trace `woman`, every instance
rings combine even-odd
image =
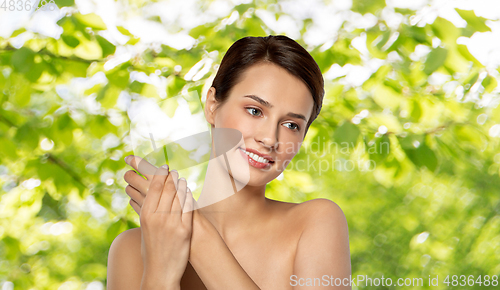
[[[236,148],[227,154],[230,160],[244,160],[249,166],[249,178],[237,193],[219,201],[201,208],[193,199],[183,178],[179,179],[177,172],[147,164],[154,174],[145,174],[146,180],[132,170],[124,175],[129,185],[125,190],[132,198],[130,204],[141,217],[141,227],[123,232],[112,243],[108,259],[108,289],[322,289],[334,286],[349,289],[351,271],[347,224],[344,214],[334,202],[324,199],[317,199],[298,204],[275,201],[265,197],[265,185],[278,176],[298,151],[310,125],[320,112],[324,91],[322,74],[317,64],[307,51],[296,42],[285,36],[243,37],[231,46],[224,57],[206,99],[205,116],[213,128],[231,128],[240,131],[245,145]],[[203,192],[218,194],[221,183],[210,181],[221,177],[210,168],[223,167],[231,174],[231,180],[239,180],[238,172],[209,161]],[[137,170],[139,162],[146,163],[140,157],[130,156],[125,161]]]

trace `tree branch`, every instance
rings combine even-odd
[[[83,186],[83,187],[88,188],[88,187],[82,180],[77,173],[72,170],[68,165],[57,157],[49,153],[47,158],[53,163],[59,166],[60,167],[69,175],[76,181]]]

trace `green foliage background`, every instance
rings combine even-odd
[[[334,65],[365,65],[376,58],[383,64],[360,85],[345,83],[345,76],[326,79],[326,95],[321,113],[310,129],[302,148],[293,161],[305,160],[318,166],[322,159],[337,165],[327,171],[301,170],[290,165],[282,180],[275,180],[268,185],[268,197],[289,202],[300,202],[321,197],[333,200],[343,209],[349,224],[353,275],[378,277],[424,277],[423,288],[444,289],[445,285],[428,287],[427,276],[466,275],[500,275],[500,164],[499,139],[489,130],[500,121],[498,102],[498,69],[487,69],[471,55],[465,45],[457,44],[457,37],[469,37],[478,32],[491,31],[486,19],[475,15],[473,11],[456,10],[468,25],[461,29],[439,16],[432,24],[420,26],[412,22],[418,11],[390,8],[404,20],[394,29],[381,17],[386,2],[354,0],[350,11],[362,14],[371,13],[377,20],[375,25],[364,30],[345,21],[330,44],[310,46],[302,38],[312,26],[313,19],[299,20],[300,36],[296,40],[309,50],[325,74]],[[233,42],[243,37],[276,34],[255,12],[264,8],[278,19],[287,16],[276,1],[236,5],[228,15],[191,29],[188,34],[197,41],[192,48],[178,50],[166,45],[147,45],[131,58],[110,70],[104,70],[104,64],[113,58],[118,48],[102,35],[108,28],[97,14],[82,14],[73,9],[57,22],[64,32],[56,39],[35,33],[21,47],[15,48],[11,40],[27,31],[23,27],[0,41],[0,282],[11,281],[17,289],[96,289],[105,284],[108,248],[121,231],[138,226],[137,216],[125,199],[123,175],[128,169],[122,158],[133,153],[127,141],[127,112],[116,104],[121,92],[127,92],[134,100],[149,98],[160,101],[187,89],[202,92],[203,86],[210,82],[224,53]],[[102,71],[108,80],[67,97],[60,90],[69,89],[76,78],[90,78]],[[133,72],[156,74],[167,81],[166,91],[130,78]],[[196,81],[186,80],[184,75],[206,57],[215,61],[209,71]],[[349,142],[353,146],[342,153],[314,140]],[[130,39],[120,47],[144,46],[144,42],[119,25],[118,30]],[[361,35],[366,37],[367,56],[356,50],[350,42]],[[119,2],[130,6],[128,13],[157,2],[131,0]],[[433,74],[447,77],[439,84],[428,82]],[[75,7],[72,0],[56,1],[59,7]],[[422,56],[414,56],[416,47],[429,51]],[[203,11],[212,1],[203,1],[198,3]],[[384,143],[389,145],[383,150],[371,150]],[[97,107],[87,105],[88,99],[96,101]],[[160,16],[148,20],[162,24]],[[176,33],[182,27],[168,27]],[[372,168],[362,167],[369,160]]]

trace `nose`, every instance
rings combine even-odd
[[[277,148],[279,144],[277,134],[278,130],[276,128],[274,129],[275,130],[266,128],[255,138],[257,142],[262,144],[264,146],[270,150],[277,150]]]

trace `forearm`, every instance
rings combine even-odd
[[[180,290],[180,281],[174,280],[169,279],[165,277],[165,273],[161,273],[158,271],[144,271],[141,283],[141,290]]]
[[[193,218],[193,228],[189,261],[207,288],[208,289],[260,289],[239,264],[217,231],[209,221],[201,217],[199,213],[195,211]]]

